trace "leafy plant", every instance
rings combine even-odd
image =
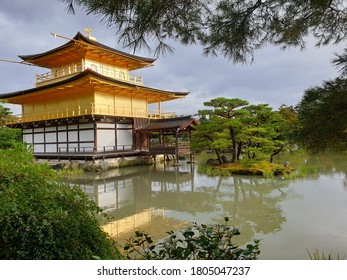
[[[21,141],[22,136],[21,129],[10,128],[6,127],[0,127],[0,149],[6,149],[10,148],[17,143],[20,143]]]
[[[237,227],[227,225],[230,218],[226,217],[223,224],[208,225],[193,223],[192,226],[176,233],[172,231],[168,232],[169,236],[157,244],[155,244],[150,235],[140,230],[136,231],[134,236],[128,239],[124,247],[125,252],[128,259],[137,258],[161,260],[169,259],[184,260],[255,260],[260,252],[259,248],[260,240],[255,240],[253,244],[247,244],[244,249],[238,247],[232,240],[233,237],[241,233]]]
[[[0,151],[0,259],[93,259],[97,258],[104,259],[118,259],[122,258],[114,241],[104,232],[100,229],[96,214],[99,210],[95,203],[80,189],[60,182],[56,172],[47,165],[34,163],[32,156],[22,144],[14,148]]]

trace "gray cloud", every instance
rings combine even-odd
[[[317,49],[311,42],[303,52],[294,48],[283,51],[276,47],[270,46],[255,53],[255,63],[251,65],[236,65],[222,57],[203,57],[200,45],[184,46],[174,43],[176,50],[174,54],[159,57],[153,67],[136,71],[135,75],[143,75],[145,85],[167,90],[192,92],[185,99],[169,102],[163,105],[164,110],[175,111],[179,114],[193,114],[203,107],[203,102],[219,96],[241,98],[253,103],[266,103],[276,109],[282,104],[295,105],[299,102],[304,91],[310,87],[319,85],[324,81],[337,77],[337,71],[330,63],[334,52],[343,50],[343,46],[328,46]],[[94,36],[101,42],[124,51],[118,43],[113,30],[100,23],[100,19],[90,16],[86,16],[84,12],[77,10],[76,15],[68,14],[63,3],[57,0],[39,0],[31,1],[13,0],[2,3],[0,13],[0,35],[3,42],[0,46],[0,58],[7,59],[18,59],[17,55],[38,53],[63,44],[65,40],[52,37],[49,32],[55,32],[71,38],[85,27],[92,27]],[[37,68],[0,62],[0,93],[14,91],[32,87],[35,81],[35,73],[41,73],[47,70]],[[149,53],[141,52],[136,54],[151,57]]]

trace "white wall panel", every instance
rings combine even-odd
[[[123,145],[125,146],[124,149],[131,149],[131,145],[133,145],[133,143],[132,130],[118,130],[117,133],[117,146],[123,146]],[[119,148],[121,147],[117,147]]]
[[[58,152],[65,153],[67,150],[67,145],[65,144],[58,144]]]
[[[46,127],[45,130],[47,132],[51,132],[56,131],[56,127]]]
[[[103,146],[115,146],[115,131],[113,130],[98,130],[97,133],[97,143],[98,147]]]
[[[33,143],[32,138],[32,134],[23,134],[23,142],[26,143]]]
[[[34,134],[34,143],[40,143],[44,142],[44,134],[42,133],[37,133],[39,134]]]
[[[80,124],[79,127],[80,129],[93,128],[94,128],[94,124],[92,123],[88,123],[84,124]]]
[[[51,153],[56,153],[57,151],[57,145],[55,144],[46,144],[46,152]]]
[[[118,122],[117,127],[117,128],[126,129],[132,129],[132,124],[119,124]]]
[[[68,125],[68,130],[73,130],[77,129],[77,125]]]
[[[34,128],[34,132],[37,132],[35,133],[39,132],[43,132],[44,130],[43,126],[42,128]]]
[[[100,128],[115,128],[115,124],[109,123],[97,123],[97,127]]]
[[[94,130],[81,130],[80,132],[79,130],[80,140],[81,141],[92,141],[93,143],[94,139]]]
[[[46,133],[46,143],[50,143],[57,142],[57,137],[55,136],[57,136],[55,132],[51,132],[53,133]]]
[[[67,135],[66,131],[62,131],[58,132],[58,142],[67,142]]]
[[[74,142],[78,141],[77,131],[69,131],[68,134],[68,138],[69,142]]]
[[[42,144],[39,145],[37,144],[35,145],[34,146],[34,152],[37,153],[43,153],[44,151],[44,145]]]

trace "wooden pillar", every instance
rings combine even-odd
[[[190,163],[194,163],[194,158],[191,148],[191,136],[192,134],[190,129],[189,131],[189,144],[190,158]]]
[[[175,150],[176,164],[178,164],[178,159],[179,161],[178,154],[179,156],[178,151],[179,150],[178,143],[178,128],[176,131],[175,138],[176,136],[175,143]]]

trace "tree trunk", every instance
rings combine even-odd
[[[240,142],[238,143],[237,156],[237,160],[239,161],[241,156],[242,150],[242,142]]]
[[[237,158],[237,148],[236,143],[235,132],[233,128],[234,127],[229,127],[230,137],[231,135],[232,147],[232,162],[235,162]]]
[[[283,151],[284,145],[283,144],[279,146],[281,147],[277,150],[272,154],[271,153],[270,159],[270,163],[274,162],[273,161],[273,157],[278,154],[282,149]]]
[[[223,162],[221,158],[219,149],[215,148],[217,149],[214,149],[217,156],[217,157],[219,164],[222,164]]]

